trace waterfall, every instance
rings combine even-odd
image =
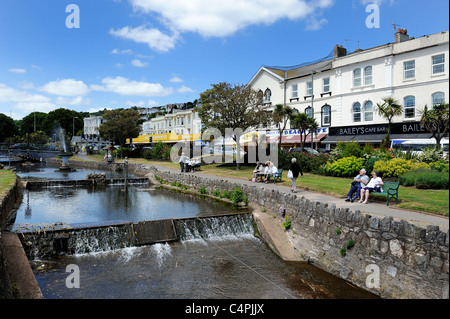
[[[177,225],[178,225],[177,230],[180,241],[186,241],[203,239],[215,240],[230,239],[249,238],[254,237],[253,219],[251,215],[247,214],[241,214],[237,215],[217,216],[213,217],[182,220],[178,220]]]

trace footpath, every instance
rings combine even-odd
[[[347,208],[353,211],[358,210],[363,213],[367,213],[375,216],[382,217],[389,216],[395,219],[402,219],[414,224],[418,224],[424,227],[431,225],[438,226],[443,230],[449,230],[449,218],[439,216],[435,215],[397,208],[391,206],[387,206],[385,202],[378,202],[374,201],[367,204],[363,204],[358,202],[345,202],[344,198],[339,198],[319,193],[308,191],[301,189],[301,177],[297,179],[297,192],[296,194],[299,198],[303,196],[311,201],[316,201],[326,202],[330,205],[335,204],[337,208]],[[291,188],[285,185],[270,183],[256,183],[243,179],[230,178],[203,173],[200,171],[185,173],[183,174],[192,174],[201,175],[209,178],[232,181],[254,186],[277,190],[280,192],[290,193]],[[152,166],[161,171],[181,172],[180,171],[160,165],[143,164],[143,165]]]

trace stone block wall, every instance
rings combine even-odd
[[[330,206],[326,203],[314,202],[291,193],[265,188],[255,184],[232,182],[222,178],[171,172],[136,166],[135,173],[150,173],[170,183],[177,182],[197,190],[201,185],[210,193],[216,189],[232,191],[239,186],[248,196],[249,204],[266,208],[268,213],[277,214],[281,205],[285,206],[287,215],[291,220],[291,229],[287,232],[290,240],[302,258],[320,268],[384,298],[448,298],[449,280],[449,232],[440,230],[438,226],[426,226],[413,224],[403,220],[395,220],[391,217],[374,216],[360,212],[337,208],[334,204]]]

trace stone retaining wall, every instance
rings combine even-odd
[[[287,214],[291,220],[292,228],[288,231],[289,239],[303,259],[355,285],[370,291],[384,298],[448,298],[449,280],[449,232],[440,230],[438,226],[424,226],[412,224],[404,220],[395,220],[391,217],[379,217],[347,209],[340,209],[318,201],[312,202],[305,198],[289,193],[265,188],[255,184],[250,185],[219,178],[163,171],[151,168],[135,165],[135,174],[151,173],[167,182],[177,182],[197,190],[201,185],[210,193],[216,189],[232,191],[239,186],[248,197],[250,205],[264,207],[270,214],[278,214],[281,205],[285,206]]]
[[[20,181],[17,177],[14,185],[4,197],[0,201],[0,299],[9,299],[14,297],[14,293],[7,269],[4,255],[2,245],[1,246],[2,238],[2,233],[7,225],[7,224],[18,201],[20,201],[22,194],[20,187]]]

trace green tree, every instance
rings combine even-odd
[[[48,113],[46,118],[42,121],[42,130],[51,138],[57,128],[60,127],[64,130],[65,134],[69,139],[72,137],[73,133],[83,129],[84,125],[83,121],[82,116],[79,112],[62,108],[60,108],[55,110]],[[30,134],[32,131],[32,126],[30,126]]]
[[[436,139],[436,143],[439,148],[440,146],[440,142],[443,137],[448,133],[449,121],[449,103],[443,103],[436,104],[430,109],[425,105],[424,109],[421,113],[421,119],[420,121],[423,127],[427,129],[432,135]]]
[[[283,131],[286,129],[288,121],[290,120],[293,114],[293,109],[289,106],[284,105],[280,104],[277,104],[274,109],[273,112],[272,117],[272,121],[278,125],[279,139],[278,150],[282,149],[281,148],[281,143]]]
[[[47,116],[47,113],[39,112],[33,112],[18,121],[18,125],[20,130],[20,135],[22,136],[26,136],[28,132],[29,134],[40,131],[44,131],[44,129],[43,124]],[[36,126],[36,131],[35,129]]]
[[[10,117],[2,113],[0,113],[0,142],[4,142],[5,140],[6,139],[14,136],[18,134],[19,132],[18,128],[16,125],[15,120]]]
[[[104,122],[99,128],[99,132],[102,137],[119,144],[122,150],[127,138],[134,138],[139,136],[140,130],[140,121],[141,123],[139,112],[133,109],[123,110],[125,109],[117,109],[111,110],[105,112],[103,116]],[[123,157],[123,154],[121,150],[121,157]]]
[[[312,136],[308,138],[309,135],[314,133],[319,127],[319,125],[315,119],[311,117],[304,113],[297,113],[292,116],[291,121],[291,128],[298,129],[300,132],[300,142],[302,153],[304,149],[304,145],[311,140]]]
[[[388,120],[388,126],[386,140],[385,138],[384,144],[390,146],[390,139],[392,120],[394,116],[399,116],[403,114],[403,106],[399,104],[399,102],[393,98],[391,97],[386,97],[388,98],[383,98],[384,103],[380,104],[377,103],[377,113],[382,117]]]
[[[214,128],[219,130],[223,136],[227,137],[227,129],[235,130],[240,128],[244,132],[250,128],[258,127],[261,124],[267,124],[269,121],[269,113],[262,104],[257,92],[246,85],[233,85],[229,83],[224,82],[217,84],[213,84],[212,88],[200,94],[201,105],[197,108],[199,116],[206,129],[210,128]],[[240,142],[238,136],[232,136],[237,144],[237,149],[240,150]],[[241,169],[239,159],[237,162],[237,170]]]

